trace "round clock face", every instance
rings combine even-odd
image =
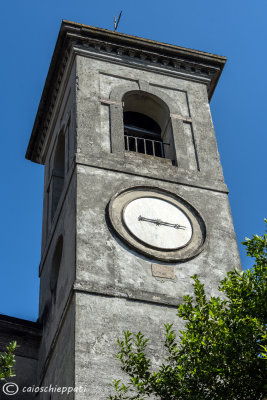
[[[192,236],[192,227],[189,219],[181,209],[169,202],[165,200],[153,197],[141,197],[130,202],[125,208],[123,212],[123,219],[126,226],[133,236],[146,244],[163,250],[180,248],[186,245],[190,240]]]
[[[116,233],[129,247],[150,258],[171,262],[190,259],[198,254],[203,250],[206,240],[206,229],[204,221],[198,212],[193,206],[177,195],[158,188],[148,187],[133,187],[115,195],[111,200],[109,206],[109,219]]]

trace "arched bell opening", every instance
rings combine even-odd
[[[175,160],[175,154],[173,141],[172,128],[169,109],[167,105],[159,98],[149,93],[138,91],[127,92],[123,99],[124,108],[123,106],[124,138],[125,150],[157,157]]]

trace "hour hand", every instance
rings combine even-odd
[[[140,215],[138,218],[139,221],[144,221],[152,223],[158,225],[156,226],[162,225],[172,227],[176,229],[186,229],[186,227],[178,224],[175,224],[167,222],[162,221],[159,219],[152,219],[144,217]]]

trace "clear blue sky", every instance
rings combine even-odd
[[[40,259],[42,209],[43,167],[25,160],[24,157],[61,21],[65,19],[104,28],[113,29],[113,15],[123,10],[119,31],[125,33],[227,56],[228,61],[211,102],[211,109],[226,182],[230,191],[230,201],[238,243],[254,233],[263,234],[266,211],[266,133],[267,53],[266,49],[267,27],[267,0],[250,1],[244,0],[205,1],[147,0],[124,1],[56,0],[1,1],[1,71],[0,75],[1,129],[1,228],[0,234],[1,254],[1,272],[0,313],[36,321],[38,310],[38,267]],[[241,259],[244,268],[251,264],[240,245]]]

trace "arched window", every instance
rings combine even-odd
[[[55,301],[58,281],[58,277],[61,263],[63,247],[63,238],[61,234],[57,242],[53,256],[51,268],[50,283],[50,288],[53,300]]]
[[[161,136],[161,129],[159,125],[151,118],[139,112],[128,111],[124,113],[124,127],[125,149],[129,151],[134,151],[140,153],[151,155],[164,158],[165,157],[164,152],[163,142]]]
[[[138,91],[127,92],[123,99],[124,107],[123,119],[124,125],[124,136],[125,150],[127,151],[141,153],[156,157],[167,158],[175,162],[175,155],[173,142],[172,129],[169,110],[166,104],[158,97],[149,93]]]
[[[51,220],[52,220],[56,211],[57,207],[63,188],[64,184],[65,164],[65,135],[61,132],[58,137],[55,151],[53,163],[52,178],[52,201],[51,216]]]

